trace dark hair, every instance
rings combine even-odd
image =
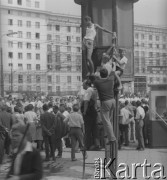
[[[125,106],[129,104],[129,101],[127,99],[125,102]]]
[[[85,84],[89,86],[90,88],[92,83],[91,81],[91,79],[90,81],[89,79],[85,81]]]
[[[148,112],[149,109],[148,106],[144,106],[143,108],[144,108],[145,113]]]
[[[85,18],[85,21],[91,21],[91,17],[89,16],[85,16],[84,20]]]
[[[78,112],[79,110],[79,105],[78,104],[74,104],[73,106],[73,110],[74,112]]]
[[[53,105],[53,111],[58,110],[59,110],[59,108],[56,104],[54,107]]]
[[[52,108],[53,107],[53,103],[51,102],[48,103],[48,108]]]
[[[139,106],[141,106],[141,102],[139,101],[137,101],[136,104],[137,108]]]
[[[103,68],[100,70],[100,74],[101,78],[106,78],[108,76],[108,72],[107,69]]]
[[[6,112],[10,113],[11,115],[12,113],[12,108],[7,106]]]
[[[14,108],[14,112],[22,113],[21,112],[21,111],[20,107],[16,106]]]
[[[43,110],[46,111],[49,109],[47,104],[44,104],[43,106]]]
[[[32,111],[34,107],[32,104],[29,104],[27,107],[27,111]]]

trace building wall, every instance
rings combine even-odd
[[[43,92],[47,93],[52,92],[60,94],[60,91],[78,91],[80,85],[82,81],[81,78],[81,41],[80,22],[80,18],[76,17],[57,14],[45,11],[45,0],[39,0],[38,8],[35,6],[36,0],[30,1],[19,1],[23,4],[18,6],[18,1],[13,0],[13,1],[2,0],[1,9],[1,18],[2,30],[1,34],[5,34],[13,32],[18,32],[20,33],[10,36],[4,36],[2,40],[3,54],[4,82],[5,90],[10,92],[12,87],[13,91]],[[59,62],[55,61],[58,53],[60,56]],[[67,42],[67,36],[71,36],[71,42]],[[52,63],[48,62],[48,55],[50,55]],[[55,30],[58,24],[60,27],[60,31]],[[71,56],[71,60],[67,59],[67,54]],[[68,32],[70,28],[71,32]],[[47,35],[51,35],[51,38]],[[10,80],[12,75],[12,81]]]
[[[136,85],[135,90],[136,94],[139,88],[141,90],[139,91],[147,92],[149,91],[148,84],[166,83],[167,79],[166,72],[162,69],[167,66],[167,28],[163,27],[149,26],[137,24],[135,24],[134,29],[134,49],[135,75],[136,82],[134,82]],[[156,71],[154,68],[158,69],[157,68],[158,66],[159,70],[160,71]],[[145,77],[146,79],[146,83],[144,82]],[[141,83],[143,88],[142,90],[141,88]],[[153,68],[154,70],[151,69]]]

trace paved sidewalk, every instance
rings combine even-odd
[[[43,166],[44,168],[44,180],[77,180],[82,179],[83,165],[82,153],[76,153],[76,158],[79,160],[77,161],[72,162],[70,158],[70,149],[66,148],[63,153],[63,158],[61,159],[57,159],[56,162],[51,161],[49,162],[44,162]],[[145,149],[145,151],[137,151],[136,152],[135,147],[132,143],[131,147],[124,147],[119,151],[118,156],[118,165],[121,163],[126,163],[129,167],[130,176],[132,173],[132,163],[139,163],[143,164],[146,158],[148,163],[151,163],[152,167],[150,168],[149,169],[147,174],[151,176],[151,171],[156,169],[152,166],[156,163],[160,163],[164,166],[165,170],[164,169],[166,177],[167,175],[167,149]],[[102,151],[88,151],[88,158],[85,162],[90,164],[86,164],[85,175],[85,179],[88,179],[93,180],[94,178],[95,167],[94,166],[94,159],[97,158],[104,158],[105,154],[104,150],[100,150]],[[3,180],[7,171],[8,171],[9,163],[5,162],[1,168],[0,175],[0,180]],[[142,168],[138,168],[137,171],[137,179],[141,180],[146,178],[143,178],[143,172]],[[44,152],[40,153],[44,159]]]

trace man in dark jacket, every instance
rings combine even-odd
[[[11,166],[8,174],[7,177],[8,180],[41,180],[42,178],[42,160],[40,154],[37,150],[33,148],[31,143],[27,140],[30,132],[26,131],[26,126],[18,123],[14,125],[13,125],[11,133],[12,147],[14,152],[17,152],[17,154],[13,156],[13,158]],[[24,136],[25,132],[27,134]],[[18,149],[19,147],[19,151]]]
[[[56,148],[58,151],[58,153],[56,157],[59,158],[63,157],[62,156],[63,149],[62,146],[62,138],[67,135],[67,124],[65,124],[63,120],[65,119],[65,117],[59,110],[58,106],[54,106],[53,109],[53,111],[55,115],[55,134],[56,142],[55,140],[56,144]]]
[[[53,160],[55,160],[55,117],[52,113],[48,112],[48,105],[46,104],[43,105],[43,110],[44,112],[40,117],[41,124],[42,130],[43,139],[45,144],[46,161],[49,161],[49,158],[51,154]],[[49,147],[50,148],[51,153],[49,156]]]

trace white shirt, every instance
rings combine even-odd
[[[125,107],[121,109],[122,122],[119,123],[122,124],[129,124],[130,120],[129,115],[131,115],[130,111],[129,110],[128,111]]]
[[[91,98],[93,93],[93,89],[94,88],[90,87],[85,91],[84,97],[84,101],[89,101]]]
[[[103,67],[103,68],[107,69],[108,73],[109,76],[112,70],[112,64],[110,62],[106,62],[108,63],[102,65]]]
[[[142,119],[144,119],[145,116],[145,112],[144,109],[141,106],[137,107],[137,109],[136,109],[136,118],[137,120],[140,120],[142,116]],[[141,116],[141,117],[140,116]]]
[[[64,111],[63,114],[66,118],[69,114],[68,111]]]
[[[119,65],[121,69],[125,69],[125,67],[127,63],[128,59],[124,56],[120,61],[121,64]]]
[[[94,23],[93,25],[92,23],[91,27],[87,27],[86,30],[86,34],[84,38],[84,39],[88,39],[94,41],[96,35],[96,31]]]
[[[42,108],[43,104],[40,100],[37,102],[36,103],[37,108]]]

